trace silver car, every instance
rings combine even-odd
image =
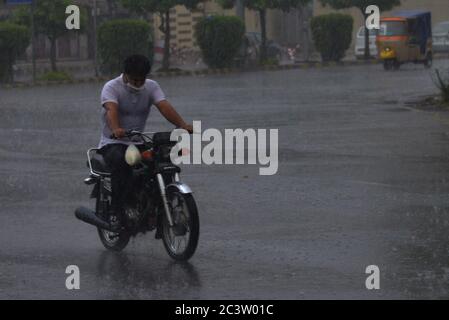
[[[445,21],[438,24],[434,27],[433,32],[433,47],[435,52],[448,52],[449,50],[449,21]]]
[[[359,28],[359,29],[356,36],[355,47],[355,56],[359,59],[363,58],[364,57],[365,49],[365,27],[363,26]],[[371,57],[377,57],[377,53],[378,53],[376,44],[376,40],[377,30],[370,30],[369,35],[369,39],[370,53]]]

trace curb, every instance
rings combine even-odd
[[[249,72],[272,71],[293,70],[302,69],[318,69],[328,67],[355,66],[380,64],[380,60],[373,60],[365,61],[360,61],[323,62],[310,62],[298,63],[287,65],[278,65],[266,66],[244,69],[233,68],[215,69],[188,70],[168,72],[158,72],[150,75],[153,78],[180,77],[215,75],[223,75]],[[39,81],[34,84],[30,82],[26,83],[20,83],[0,85],[1,90],[2,89],[26,88],[56,85],[72,84],[95,83],[105,82],[111,79],[104,77],[90,77],[92,78],[77,79],[51,82]]]

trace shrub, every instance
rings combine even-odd
[[[268,58],[266,59],[262,61],[261,60],[261,65],[264,66],[279,66],[279,60],[275,58]]]
[[[153,59],[153,41],[151,35],[151,28],[149,24],[141,20],[123,19],[109,21],[101,25],[98,32],[98,39],[99,53],[103,71],[110,74],[115,74],[121,72],[123,62],[125,58],[133,54],[141,54]]]
[[[72,78],[69,74],[65,72],[58,71],[56,72],[49,72],[40,77],[38,80],[43,81],[54,82],[67,81],[72,80]]]
[[[210,16],[201,19],[195,26],[195,38],[202,52],[203,58],[206,64],[212,68],[222,68],[231,67],[241,45],[245,31],[245,27],[243,21],[237,17],[231,16]]]
[[[320,52],[323,61],[340,61],[344,56],[347,49],[349,49],[352,39],[353,23],[353,19],[350,15],[335,13],[314,17],[311,22],[311,28],[316,49]]]
[[[24,53],[30,42],[30,35],[26,27],[8,22],[0,22],[0,82],[9,82],[13,81],[13,71],[12,67],[18,57]]]

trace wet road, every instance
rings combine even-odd
[[[385,73],[380,66],[359,66],[187,78],[164,78],[159,81],[171,100],[186,118],[203,121],[203,128],[279,128],[280,161],[278,175],[258,176],[258,166],[184,166],[184,180],[194,189],[202,225],[198,251],[189,264],[174,264],[152,234],[136,237],[121,255],[105,252],[94,228],[76,220],[72,213],[78,205],[91,205],[88,199],[90,190],[81,182],[86,176],[85,151],[99,142],[99,84],[6,90],[0,91],[0,229],[0,298],[63,298],[218,299],[401,298],[449,298],[449,114],[417,111],[404,106],[405,101],[436,92],[428,71],[419,66],[408,66],[399,72]],[[65,267],[76,264],[81,270],[81,290],[70,291],[65,288]],[[368,291],[365,287],[367,265],[378,265],[381,273],[381,290]],[[147,128],[156,131],[170,128],[154,108]]]

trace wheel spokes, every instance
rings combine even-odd
[[[171,227],[167,225],[168,236],[169,246],[173,253],[179,254],[180,248],[187,249],[188,243],[188,239],[190,239],[190,232],[188,208],[183,200],[181,195],[175,194],[170,200],[170,208],[172,213],[173,221],[174,225],[182,225],[185,229],[184,234],[177,236],[175,232]],[[181,246],[182,242],[185,245]]]

